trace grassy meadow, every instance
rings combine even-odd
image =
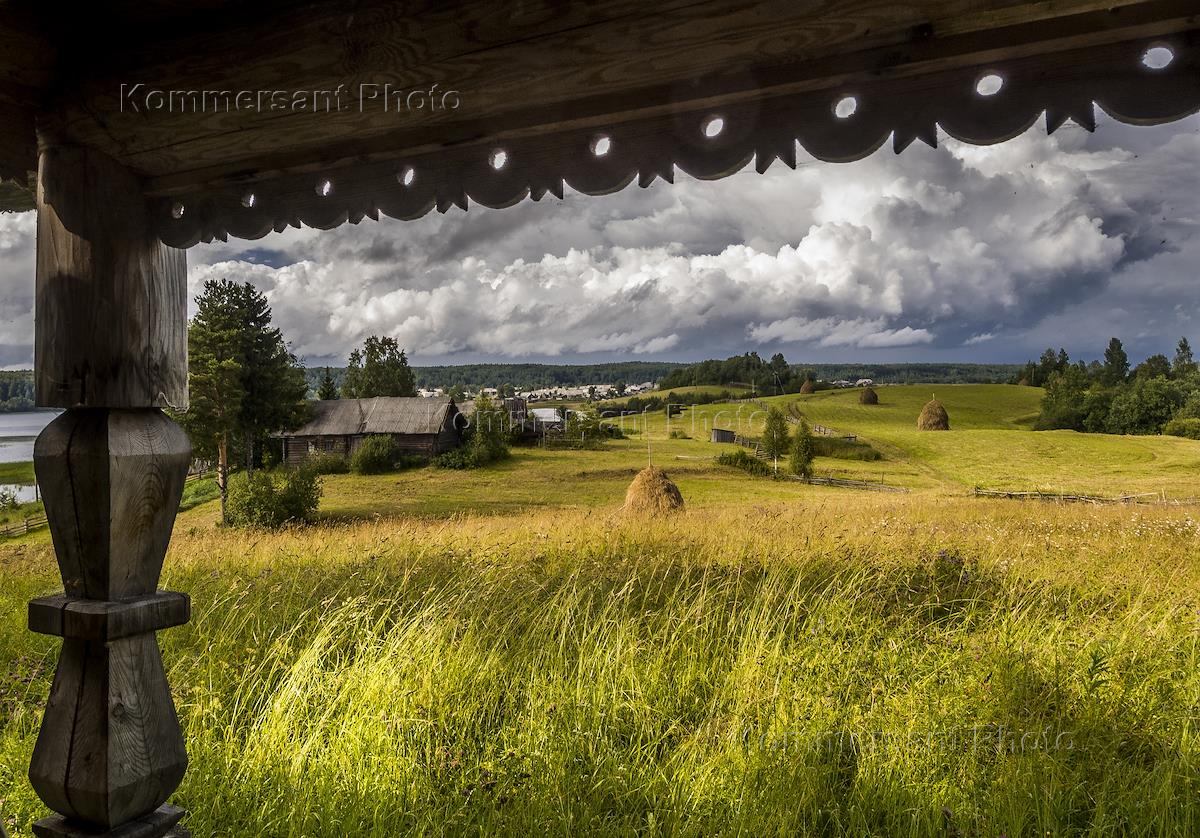
[[[1200,496],[1200,442],[1030,432],[1038,394],[1024,387],[937,386],[954,431],[920,435],[912,428],[930,387],[881,388],[879,408],[859,407],[855,392],[817,393],[797,405],[812,420],[861,437],[885,455],[879,462],[819,459],[818,472],[869,472],[912,491],[888,495],[758,478],[714,465],[706,428],[756,422],[753,404],[702,406],[666,423],[663,414],[626,421],[630,436],[595,451],[522,449],[500,466],[470,473],[422,468],[379,477],[328,476],[318,524],[275,533],[220,530],[215,502],[197,485],[178,520],[162,586],[193,594],[194,621],[159,635],[192,761],[177,797],[195,836],[465,835],[1189,836],[1200,833],[1200,507],[1182,505],[1084,506],[973,499],[971,486]],[[49,540],[43,531],[0,544],[0,665],[0,819],[15,837],[44,812],[24,777],[59,644],[24,631],[26,601],[60,588]],[[626,485],[650,457],[673,476],[689,505],[683,515],[632,521],[619,512]]]

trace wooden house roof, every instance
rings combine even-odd
[[[496,208],[573,189],[593,195],[673,177],[677,169],[699,178],[718,178],[748,166],[795,165],[797,143],[821,160],[850,161],[870,154],[890,138],[897,152],[917,140],[934,144],[940,131],[974,144],[1003,141],[1029,128],[1043,114],[1051,132],[1069,119],[1092,129],[1095,104],[1119,120],[1147,125],[1179,118],[1200,109],[1200,12],[1196,0],[604,0],[589,3],[536,0],[510,4],[481,0],[382,2],[120,2],[72,6],[12,0],[0,5],[0,175],[23,185],[35,166],[37,142],[81,144],[107,153],[142,178],[162,240],[177,247],[232,236],[252,239],[294,224],[326,228],[384,214],[403,219],[477,203]],[[1143,59],[1154,46],[1171,50],[1170,64],[1150,67]],[[27,208],[29,195],[9,189],[0,206]],[[977,86],[986,75],[1003,80],[1000,90],[983,96]]]
[[[382,434],[437,435],[458,412],[453,400],[412,397],[377,397],[362,399],[319,400],[311,403],[312,417],[304,426],[281,435],[295,437]]]

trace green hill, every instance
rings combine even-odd
[[[672,427],[683,429],[696,440],[706,438],[711,427],[730,428],[752,437],[761,432],[765,404],[803,413],[811,424],[827,426],[838,434],[852,434],[881,451],[887,459],[879,463],[821,459],[818,467],[920,488],[969,489],[974,486],[1010,490],[1046,490],[1115,495],[1164,492],[1170,498],[1200,497],[1200,442],[1171,437],[1098,435],[1063,431],[1035,432],[1030,429],[1041,399],[1041,389],[1008,385],[914,385],[877,388],[880,405],[861,406],[858,390],[838,390],[768,398],[755,403],[717,404],[695,407],[673,421]],[[921,407],[934,395],[946,406],[952,424],[950,432],[921,432],[915,426]],[[666,431],[661,417],[646,417],[649,433]]]

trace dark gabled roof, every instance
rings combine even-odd
[[[437,434],[458,411],[452,400],[414,397],[378,397],[363,399],[322,400],[311,402],[312,418],[303,426],[293,431],[285,432],[282,436],[329,436],[371,434]]]

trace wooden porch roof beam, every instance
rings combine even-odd
[[[361,3],[351,15],[336,5],[297,7],[285,18],[193,35],[142,38],[136,43],[107,45],[110,66],[89,66],[69,91],[65,85],[43,125],[63,137],[104,151],[150,179],[153,193],[185,192],[198,184],[306,165],[329,165],[366,155],[454,144],[507,131],[532,132],[641,117],[707,103],[717,105],[794,90],[827,87],[880,76],[914,74],[984,61],[1170,33],[1198,24],[1195,0],[1021,2],[1017,0],[846,0],[798,3],[793,0],[657,0],[567,4],[534,0],[515,14],[503,4],[468,2],[444,4]],[[399,116],[374,109],[317,115],[306,112],[142,114],[121,113],[120,84],[140,84],[168,90],[324,90],[367,83],[414,89],[436,84],[461,91],[461,109]]]

